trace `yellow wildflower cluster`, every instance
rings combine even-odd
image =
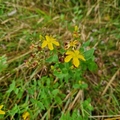
[[[69,62],[71,59],[73,64],[75,67],[78,67],[80,63],[80,59],[81,60],[85,61],[85,59],[83,55],[79,52],[80,51],[76,49],[76,46],[80,44],[78,41],[79,40],[72,40],[74,41],[70,41],[67,45],[67,47],[68,51],[66,53],[65,62]],[[79,30],[77,26],[76,25],[74,29],[73,36],[74,38],[78,38],[79,36],[78,32]],[[72,47],[72,51],[71,49]]]
[[[78,67],[80,63],[80,59],[81,60],[85,61],[85,59],[83,55],[79,52],[80,51],[76,49],[76,46],[80,44],[79,43],[78,40],[75,40],[71,41],[67,44],[66,44],[65,48],[67,49],[66,56],[64,59],[64,62],[69,62],[71,59],[73,64],[75,67]],[[59,42],[55,41],[57,40],[55,39],[51,36],[46,35],[45,38],[47,39],[43,40],[43,42],[41,48],[43,48],[47,46],[50,50],[53,50],[54,48],[53,44],[54,45],[59,46],[60,45]],[[74,33],[73,37],[76,38],[78,37],[78,31],[79,31],[77,26],[76,25],[74,29]],[[39,37],[42,39],[43,39],[43,37]]]

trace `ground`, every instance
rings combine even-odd
[[[108,0],[104,1],[100,0],[78,0],[76,3],[75,0],[66,0],[68,1],[61,0],[53,1],[43,0],[45,1],[37,0],[0,0],[0,57],[4,62],[0,62],[0,104],[2,104],[6,107],[3,109],[7,112],[4,119],[8,120],[11,119],[15,119],[19,118],[25,109],[32,113],[36,111],[36,106],[31,106],[39,101],[38,100],[36,94],[38,95],[38,90],[36,90],[35,86],[38,82],[39,77],[50,73],[47,67],[50,65],[43,64],[43,57],[42,53],[36,52],[42,49],[38,45],[40,41],[40,36],[50,35],[56,37],[59,42],[69,42],[72,38],[72,33],[76,25],[79,29],[80,39],[82,43],[90,41],[88,48],[94,48],[95,63],[97,64],[98,68],[94,71],[87,70],[84,75],[85,82],[88,84],[88,87],[82,91],[84,95],[83,99],[91,98],[91,104],[94,109],[89,115],[89,119],[96,119],[100,120],[109,118],[110,119],[118,117],[120,118],[120,95],[119,97],[120,89],[120,35],[120,2],[116,0]],[[42,110],[39,115],[36,113],[33,118],[36,119],[53,119],[57,120],[62,112],[61,106],[57,107],[55,111],[55,105],[50,104],[54,106],[52,113],[47,116],[49,110]],[[80,94],[80,91],[75,91],[72,101]],[[29,85],[28,89],[22,86],[25,84]],[[66,91],[65,91],[64,96],[70,95]],[[25,100],[30,105],[23,104]],[[39,48],[33,49],[35,46]],[[39,64],[35,63],[39,60]],[[28,67],[26,67],[26,63],[28,63]],[[22,110],[22,106],[24,106],[24,110]],[[29,106],[30,110],[27,109]],[[68,103],[64,103],[65,105]],[[63,85],[67,86],[66,84]]]

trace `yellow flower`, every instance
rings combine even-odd
[[[59,42],[55,41],[57,40],[53,38],[54,37],[48,36],[46,34],[45,38],[46,36],[46,40],[44,40],[42,44],[42,48],[46,47],[47,45],[49,49],[51,50],[55,49],[53,47],[53,44],[57,46],[59,46]]]
[[[81,84],[85,83],[81,80],[79,80],[79,84],[83,85]]]
[[[74,30],[75,30],[77,33],[79,29],[78,26],[75,26]]]
[[[40,41],[44,39],[45,38],[41,35],[39,36],[40,40]]]
[[[74,29],[73,36],[74,38],[78,38],[80,35],[79,34],[79,30],[78,26],[75,26]]]
[[[4,115],[5,113],[5,112],[1,110],[3,106],[4,105],[0,105],[0,114]]]
[[[80,63],[79,60],[80,59],[84,61],[85,61],[85,59],[83,55],[78,52],[80,51],[76,50],[72,50],[74,51],[67,51],[66,54],[67,56],[65,58],[65,62],[69,62],[72,58],[72,62],[75,67],[78,67]]]
[[[73,49],[77,47],[78,44],[79,46],[79,42],[76,40],[68,42],[65,46],[66,49],[69,49],[71,46]]]
[[[79,43],[77,40],[72,41],[70,42],[70,46],[75,48]]]
[[[30,116],[29,111],[28,113],[27,111],[23,113],[22,118],[25,120],[29,120]]]

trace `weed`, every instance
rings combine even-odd
[[[104,1],[98,0],[97,1],[93,0],[82,0],[74,1],[76,0],[66,1],[62,0],[58,1],[50,1],[46,0],[42,1],[36,0],[17,1],[13,0],[0,0],[0,119],[11,120],[45,120],[74,120],[105,119],[115,117],[112,119],[118,119],[120,110],[119,97],[120,88],[119,83],[119,52],[120,54],[119,39],[120,38],[119,31],[119,19],[120,3],[115,0]]]

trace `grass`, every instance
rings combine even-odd
[[[53,120],[57,120],[60,118],[63,120],[69,119],[70,114],[75,120],[76,111],[72,112],[75,108],[80,108],[80,113],[86,113],[82,111],[86,111],[89,113],[88,118],[79,118],[84,120],[87,119],[103,120],[108,118],[112,120],[112,118],[116,119],[120,119],[120,101],[120,95],[119,97],[120,89],[120,57],[119,59],[120,51],[120,26],[119,22],[120,18],[120,2],[116,0],[108,0],[104,1],[100,0],[92,0],[90,1],[80,0],[76,3],[74,0],[60,1],[53,1],[43,0],[45,1],[31,0],[24,1],[16,0],[18,1],[10,0],[1,0],[0,3],[0,57],[6,55],[2,58],[3,62],[1,62],[0,71],[0,105],[3,104],[4,106],[3,110],[6,111],[5,116],[2,116],[1,119],[9,120],[13,120],[22,119],[22,114],[27,111],[32,115],[31,119]],[[72,34],[75,25],[79,26],[80,34],[80,38],[83,43],[89,40],[91,41],[88,48],[94,48],[95,50],[94,55],[98,68],[99,69],[93,72],[87,70],[84,75],[84,82],[87,83],[88,87],[84,89],[80,90],[75,90],[71,88],[73,81],[68,80],[68,82],[63,81],[59,83],[59,81],[50,77],[50,79],[46,77],[42,78],[43,75],[51,74],[50,65],[52,64],[45,63],[44,58],[50,55],[49,54],[48,51],[43,51],[39,52],[40,48],[30,49],[33,43],[36,47],[39,43],[39,35],[45,36],[46,35],[52,35],[57,38],[60,43],[70,41],[72,38]],[[48,91],[52,91],[52,95],[59,101],[56,102],[63,102],[60,105],[55,102],[49,104],[50,98],[47,97]],[[88,106],[88,102],[93,106],[94,110],[89,110],[84,106]],[[66,112],[66,116],[68,116],[68,118],[64,116],[63,112]],[[84,103],[80,105],[81,98]],[[36,61],[39,61],[39,63],[36,67]],[[43,96],[39,99],[41,92]],[[28,67],[26,67],[26,60],[28,64]],[[60,91],[55,88],[63,89]],[[57,94],[61,95],[58,98]],[[44,109],[44,107],[48,108],[50,109]],[[70,93],[72,97],[70,99]],[[45,96],[47,100],[45,102]],[[41,102],[40,100],[44,98]],[[71,111],[70,113],[67,111]],[[61,117],[63,114],[63,118]],[[86,99],[91,98],[88,100]],[[39,106],[41,109],[40,111]]]

